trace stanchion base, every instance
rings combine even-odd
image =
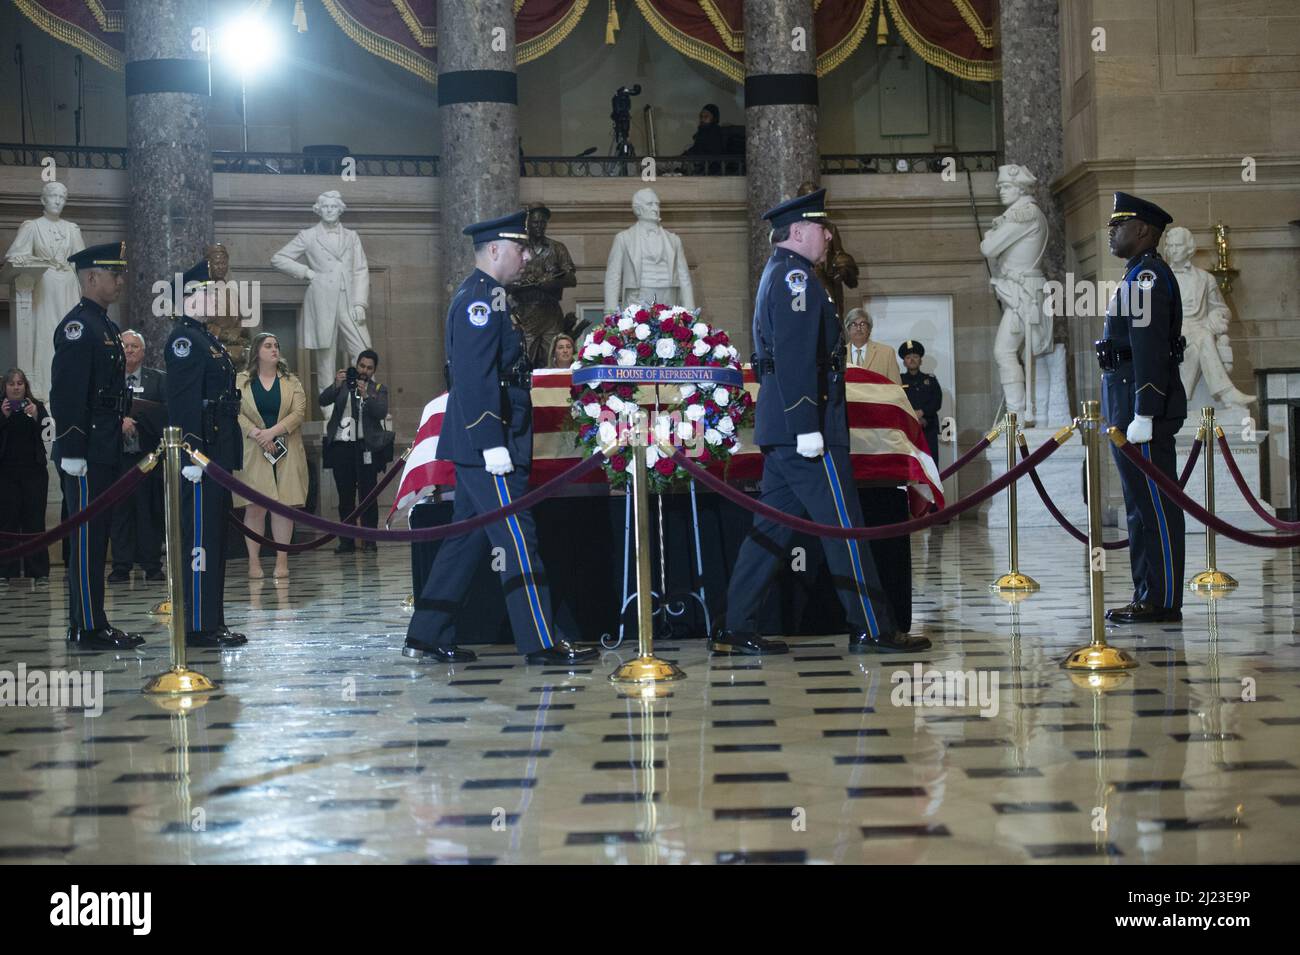
[[[1188,586],[1191,591],[1203,593],[1211,593],[1229,591],[1238,588],[1238,581],[1227,573],[1214,569],[1210,569],[1197,574],[1190,579]]]
[[[177,666],[153,678],[145,685],[143,692],[147,694],[172,695],[184,695],[204,693],[213,691],[218,687],[213,681],[203,674],[184,667]]]
[[[997,592],[1011,592],[1030,593],[1039,591],[1040,587],[1036,581],[1027,575],[1017,572],[1010,572],[1003,575],[990,585],[990,590]]]
[[[1097,671],[1093,672],[1081,671],[1069,672],[1069,678],[1077,687],[1103,693],[1115,690],[1132,678],[1126,671]]]
[[[150,615],[159,616],[170,616],[172,611],[171,599],[164,599],[155,604],[148,612]]]
[[[1089,645],[1074,650],[1060,666],[1067,670],[1097,671],[1127,670],[1138,667],[1138,662],[1125,650],[1105,644],[1099,645]]]
[[[685,679],[687,674],[676,665],[651,655],[639,657],[618,667],[609,677],[610,681],[617,684],[652,684],[658,682],[667,682]]]

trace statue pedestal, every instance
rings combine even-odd
[[[0,282],[9,285],[10,324],[8,345],[13,356],[13,365],[22,369],[28,376],[34,396],[44,402],[48,400],[48,383],[34,366],[35,344],[35,318],[33,312],[33,293],[36,285],[47,269],[45,265],[16,265],[7,262],[0,270]]]
[[[1085,448],[1075,435],[1068,442],[1052,454],[1037,470],[1046,490],[1056,506],[1066,518],[1081,530],[1086,532],[1088,516],[1083,493]],[[1050,526],[1059,528],[1055,519],[1043,505],[1030,479],[1026,477],[1017,483],[1017,504],[1018,526],[1022,528]],[[986,449],[984,455],[989,468],[989,479],[992,480],[1007,472],[1005,434]],[[986,519],[988,527],[1006,527],[1008,522],[1007,509],[1007,494],[1003,490],[988,503]],[[1031,453],[1053,437],[1059,428],[1030,428],[1023,431]],[[1017,448],[1017,463],[1021,460]]]

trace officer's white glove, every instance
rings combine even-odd
[[[797,435],[797,444],[796,449],[798,454],[807,458],[813,458],[820,457],[824,452],[824,441],[821,432],[814,432]]]
[[[1138,444],[1146,443],[1152,440],[1153,432],[1153,420],[1152,416],[1137,415],[1127,428],[1126,435],[1128,442]]]
[[[499,446],[483,450],[486,471],[494,475],[503,475],[512,472],[514,468],[507,447]]]
[[[88,468],[88,464],[86,459],[78,458],[63,458],[60,463],[60,466],[64,472],[70,476],[77,477],[85,476]]]
[[[202,478],[202,469],[197,465],[187,465],[182,468],[182,476],[193,483],[198,485]]]

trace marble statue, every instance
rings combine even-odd
[[[824,222],[831,234],[831,240],[827,247],[824,260],[813,265],[818,278],[830,294],[835,306],[837,315],[843,322],[847,317],[845,310],[845,288],[857,289],[859,275],[859,267],[854,257],[845,250],[838,228],[830,218]],[[803,182],[796,193],[801,196],[817,191],[814,182]]]
[[[564,289],[577,286],[576,269],[567,247],[562,243],[547,237],[545,233],[551,216],[550,210],[543,203],[532,203],[527,208],[526,229],[531,256],[517,281],[508,286],[512,307],[512,317],[525,333],[525,349],[533,368],[547,367],[553,340],[565,327],[565,315],[560,302]]]
[[[991,270],[990,283],[1004,308],[993,349],[1008,411],[1017,413],[1026,425],[1054,426],[1070,420],[1065,384],[1065,345],[1053,341],[1053,318],[1044,311],[1045,277],[1041,266],[1049,236],[1047,219],[1029,192],[1037,179],[1025,166],[1012,164],[999,166],[997,186],[1005,212],[994,219],[979,247]]]
[[[1176,278],[1182,302],[1184,335],[1187,345],[1180,372],[1190,409],[1197,412],[1207,403],[1195,404],[1192,394],[1201,378],[1218,409],[1240,410],[1242,415],[1246,406],[1256,400],[1255,396],[1243,393],[1232,384],[1228,374],[1232,366],[1232,352],[1227,332],[1231,314],[1212,274],[1193,265],[1191,260],[1196,248],[1194,238],[1187,228],[1174,226],[1165,235],[1165,257]],[[1241,415],[1228,415],[1234,419]]]
[[[317,225],[300,232],[271,258],[272,265],[281,272],[309,282],[302,317],[302,347],[316,351],[317,388],[321,388],[333,381],[339,366],[334,362],[340,344],[345,352],[344,366],[353,364],[361,351],[372,347],[366,321],[369,291],[368,264],[357,233],[342,226],[339,219],[347,207],[337,189],[321,193],[311,210],[321,218]]]
[[[633,210],[638,220],[636,224],[616,235],[607,262],[605,281],[604,307],[607,314],[633,303],[659,303],[695,309],[691,278],[680,238],[660,225],[660,205],[658,195],[651,188],[643,188],[633,196]]]
[[[60,217],[69,195],[66,186],[58,181],[46,183],[40,194],[44,215],[40,218],[23,222],[5,258],[11,264],[21,266],[45,266],[46,270],[33,289],[33,309],[32,352],[16,356],[17,366],[25,371],[33,394],[42,398],[48,397],[53,353],[53,338],[56,327],[79,302],[81,291],[74,267],[67,260],[69,256],[84,249],[85,245],[77,225]]]

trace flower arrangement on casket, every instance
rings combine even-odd
[[[608,449],[604,468],[611,487],[626,487],[634,448],[626,443],[610,448],[635,424],[640,411],[652,416],[655,442],[644,448],[649,474],[648,489],[658,493],[687,480],[686,472],[662,452],[660,445],[681,447],[702,466],[724,465],[740,449],[739,432],[753,423],[754,399],[742,388],[709,383],[658,386],[658,408],[653,385],[607,382],[572,386],[572,416],[577,426],[576,444],[586,458],[600,449]],[[608,316],[584,338],[572,370],[595,366],[724,367],[739,369],[738,354],[725,333],[698,319],[698,311],[660,304],[636,304]]]

